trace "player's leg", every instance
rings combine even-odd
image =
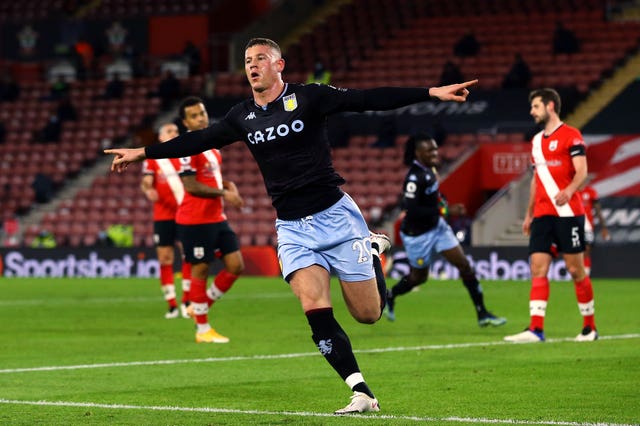
[[[283,277],[289,282],[294,293],[299,299],[312,332],[312,338],[325,359],[354,392],[350,405],[336,412],[340,414],[378,410],[378,403],[364,381],[353,352],[349,338],[334,316],[330,294],[330,279],[329,270],[334,269],[343,283],[354,284],[354,288],[346,291],[345,300],[355,318],[363,322],[375,322],[381,315],[381,300],[376,282],[371,251],[371,238],[366,223],[350,198],[346,195],[332,207],[318,214],[296,220],[276,220],[278,238],[278,256],[281,262]],[[360,303],[351,299],[358,296],[363,297]]]
[[[548,272],[552,260],[551,247],[555,243],[553,217],[549,216],[543,216],[533,220],[531,224],[529,245],[531,278],[531,285],[529,301],[530,322],[528,327],[523,332],[504,337],[505,341],[520,343],[537,342],[544,341],[544,320],[549,297],[549,288]]]
[[[164,297],[168,304],[168,310],[165,315],[165,318],[170,319],[176,318],[180,315],[177,307],[173,268],[174,260],[174,254],[173,243],[176,231],[174,221],[154,221],[154,239],[156,243],[156,251],[158,260],[160,267],[160,281],[162,290]]]
[[[181,312],[181,316],[184,318],[190,318],[187,309],[190,303],[191,275],[191,264],[186,261],[184,254],[184,250],[180,241],[176,241],[176,245],[178,249],[181,256],[181,276],[182,296],[180,308]]]
[[[215,260],[215,247],[217,235],[214,224],[205,224],[201,225],[179,225],[180,236],[185,252],[185,258],[191,265],[191,286],[190,297],[191,301],[188,310],[192,315],[196,323],[196,343],[226,343],[230,339],[217,333],[210,325],[208,316],[209,306],[207,292],[207,282],[211,263]]]
[[[207,291],[209,305],[211,305],[229,291],[232,286],[244,269],[244,263],[239,246],[239,242],[236,235],[229,226],[227,222],[223,222],[215,225],[218,229],[217,234],[217,247],[219,247],[224,267],[217,275]]]
[[[585,273],[590,277],[592,263],[591,260],[591,256],[592,246],[595,241],[595,235],[593,227],[588,219],[585,216],[584,229],[584,265]]]
[[[426,282],[428,278],[429,272],[428,267],[422,268],[417,268],[413,266],[410,266],[409,274],[402,277],[387,293],[387,303],[386,316],[391,321],[395,321],[396,317],[395,311],[396,297],[400,296],[409,292],[414,288]]]
[[[506,324],[506,318],[499,317],[488,311],[485,305],[482,287],[475,273],[459,242],[455,247],[444,250],[440,252],[446,260],[457,268],[460,274],[461,279],[473,303],[477,317],[479,327],[485,327],[490,325],[495,326],[500,326]]]
[[[585,246],[584,259],[584,265],[585,273],[590,276],[592,264],[591,255],[592,249],[592,245],[590,244],[586,244]]]
[[[384,252],[389,250],[391,246],[391,241],[389,237],[383,234],[377,234],[370,231],[370,237],[372,261],[375,274],[376,286],[380,300],[381,311],[383,310],[387,302],[386,300],[387,290],[385,273],[382,266],[381,257]]]
[[[364,379],[354,355],[349,337],[336,320],[332,309],[330,294],[330,278],[328,270],[318,265],[312,265],[305,268],[300,269],[291,274],[290,281],[291,288],[300,301],[303,310],[306,316],[312,332],[312,338],[321,353],[332,367],[354,392],[354,396],[351,403],[342,410],[338,410],[339,414],[345,414],[351,412],[378,411],[378,403]],[[359,295],[368,299],[368,307],[379,305],[379,297],[377,293],[375,279],[372,278],[366,282],[349,283],[357,287],[348,294]],[[361,320],[367,319],[371,322],[375,321],[379,315],[379,306],[377,311],[372,309],[367,313],[363,310]]]
[[[572,275],[579,311],[583,319],[583,327],[581,332],[576,337],[576,341],[592,341],[599,338],[595,322],[595,315],[594,294],[591,280],[584,270],[584,262],[582,253],[572,254],[565,253],[563,257],[568,270]]]
[[[156,249],[158,261],[160,266],[160,278],[161,286],[164,297],[168,304],[168,310],[165,314],[165,318],[170,319],[177,318],[179,315],[179,311],[177,306],[176,295],[174,280],[173,262],[174,254],[172,246],[158,246]]]
[[[559,245],[559,248],[563,255],[567,269],[573,279],[579,310],[583,318],[583,328],[581,332],[576,338],[577,341],[592,341],[598,338],[595,322],[595,314],[593,290],[592,284],[590,278],[585,270],[583,252],[585,247],[584,222],[584,216],[559,218],[558,223],[558,232],[561,237]]]
[[[396,285],[387,292],[387,305],[386,313],[387,317],[390,321],[394,321],[396,317],[396,297],[408,292],[427,281],[429,272],[429,265],[431,264],[432,256],[436,254],[436,244],[439,229],[435,228],[427,232],[416,236],[400,233],[406,252],[410,267],[409,274],[401,278]]]

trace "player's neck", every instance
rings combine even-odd
[[[276,100],[282,93],[284,89],[285,84],[282,80],[278,80],[274,85],[267,89],[263,91],[259,92],[253,91],[254,101],[257,105],[263,107],[272,102]]]
[[[544,134],[548,136],[548,135],[552,134],[555,130],[559,128],[563,123],[559,118],[560,117],[552,117],[546,122],[544,130]]]

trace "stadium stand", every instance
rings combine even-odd
[[[613,22],[605,20],[605,0],[536,1],[498,0],[484,3],[467,0],[364,0],[340,3],[339,11],[310,28],[285,51],[287,81],[302,82],[318,58],[333,72],[332,85],[359,88],[387,85],[436,85],[444,62],[454,60],[465,76],[480,78],[481,89],[497,90],[516,53],[521,53],[533,71],[533,86],[574,87],[583,94],[599,84],[639,44],[640,26],[637,22]],[[0,145],[0,201],[6,213],[24,215],[34,206],[35,194],[30,184],[38,171],[50,175],[57,191],[71,184],[100,158],[102,146],[128,140],[145,117],[158,117],[160,100],[147,96],[157,88],[161,58],[146,58],[149,76],[127,80],[123,99],[98,99],[106,84],[105,70],[110,58],[100,60],[97,72],[101,77],[71,83],[71,99],[79,114],[78,121],[64,122],[59,143],[32,143],[32,132],[45,125],[56,103],[41,100],[48,93],[48,84],[43,77],[44,64],[2,62],[4,66],[19,67],[22,93],[18,101],[0,104],[0,120],[7,128],[6,142]],[[26,225],[23,242],[27,244],[43,229],[52,230],[60,245],[91,246],[99,243],[98,236],[109,224],[125,222],[134,226],[135,245],[152,247],[151,208],[138,189],[140,174],[137,168],[124,175],[100,174],[90,185],[45,214],[40,222]],[[349,181],[343,188],[354,196],[368,220],[377,221],[382,211],[396,204],[404,170],[402,159],[405,135],[398,136],[394,147],[371,150],[374,135],[352,135],[347,147],[334,149],[335,168]],[[242,143],[223,148],[225,178],[236,182],[247,204],[241,211],[227,208],[227,214],[243,245],[275,244],[274,213],[257,168]],[[177,1],[104,0],[70,12],[87,18],[210,13],[220,1],[181,0]],[[450,134],[440,153],[445,163],[453,162],[481,142],[525,141],[525,134],[517,132],[492,134]],[[41,20],[59,11],[59,1],[49,0],[0,3],[0,22]],[[213,90],[214,100],[246,97],[251,91],[242,72],[218,72]],[[558,20],[575,32],[582,44],[581,52],[573,55],[550,55],[553,28]],[[454,58],[452,45],[467,30],[472,30],[482,46],[478,57]],[[185,93],[201,93],[207,76],[200,74],[181,81]],[[382,164],[385,173],[373,173],[370,163]]]

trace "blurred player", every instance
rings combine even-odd
[[[573,279],[580,313],[583,317],[583,328],[575,341],[592,341],[598,338],[595,322],[593,290],[591,281],[584,268],[583,253],[585,249],[584,228],[584,209],[578,189],[587,178],[587,164],[584,142],[580,131],[560,121],[561,99],[554,89],[533,90],[529,96],[530,112],[536,123],[543,126],[543,130],[534,136],[532,143],[532,159],[534,174],[531,182],[529,202],[522,227],[524,235],[529,235],[529,247],[532,284],[530,294],[530,324],[523,332],[505,337],[504,340],[519,343],[544,341],[544,320],[549,294],[548,272],[552,259],[552,245],[562,254],[568,271]]]
[[[222,120],[203,131],[188,133],[169,143],[167,148],[158,151],[157,147],[105,150],[109,154],[115,154],[111,169],[122,172],[130,162],[145,159],[190,155],[211,148],[219,148],[240,140],[247,145],[259,166],[269,195],[277,212],[278,253],[284,277],[299,300],[312,332],[312,338],[320,352],[353,392],[350,403],[334,413],[344,414],[379,410],[378,402],[360,371],[348,337],[334,316],[330,290],[330,273],[335,273],[339,279],[344,300],[352,316],[359,322],[371,324],[380,318],[384,304],[386,287],[379,255],[391,245],[385,236],[370,233],[359,208],[339,187],[346,181],[333,169],[326,133],[327,116],[344,111],[389,110],[435,98],[446,101],[464,102],[469,94],[468,88],[477,81],[432,88],[381,88],[365,90],[341,89],[320,84],[305,85],[284,83],[281,74],[285,66],[279,46],[270,39],[256,38],[249,41],[245,50],[245,72],[252,89],[253,97],[233,107]]]
[[[224,202],[238,208],[242,206],[243,202],[234,183],[223,179],[221,173],[222,158],[218,149],[210,149],[192,156],[181,158],[179,174],[185,189],[185,195],[176,215],[180,240],[183,244],[186,259],[192,264],[191,303],[188,309],[196,321],[196,343],[226,343],[230,340],[216,331],[209,323],[208,316],[210,306],[228,291],[244,269],[244,264],[236,234],[230,227],[223,210]],[[179,116],[188,131],[202,130],[209,126],[209,119],[203,101],[196,97],[188,97],[182,101],[179,107]],[[225,267],[217,275],[208,290],[207,285],[210,267],[216,256],[220,256]]]
[[[411,136],[407,142],[405,161],[410,168],[404,182],[402,208],[406,212],[401,224],[400,233],[410,264],[410,270],[387,294],[387,307],[386,314],[389,320],[394,321],[396,297],[404,294],[427,281],[430,264],[439,253],[459,270],[462,281],[468,292],[474,306],[479,327],[500,326],[506,323],[506,318],[497,317],[487,310],[481,286],[470,263],[452,230],[443,217],[441,201],[443,198],[439,191],[439,180],[435,168],[439,163],[437,143],[431,136],[419,133]]]
[[[180,167],[178,159],[148,159],[143,162],[143,177],[141,181],[141,188],[147,199],[153,203],[154,239],[158,259],[160,266],[160,281],[165,300],[168,302],[169,308],[165,315],[167,319],[177,318],[180,313],[177,306],[173,267],[174,263],[174,245],[178,244],[182,253],[182,248],[177,239],[175,217],[177,208],[184,196],[184,189],[177,171]],[[183,317],[190,318],[186,310],[189,303],[189,297],[191,274],[191,265],[183,259],[182,264],[182,302],[180,308]],[[172,123],[162,124],[159,130],[158,139],[161,144],[179,135],[177,126]]]
[[[586,181],[580,189],[580,194],[585,211],[585,243],[584,262],[586,275],[590,275],[592,263],[591,258],[592,248],[595,242],[595,232],[594,211],[598,220],[602,237],[605,241],[611,239],[602,214],[601,207],[596,190]]]

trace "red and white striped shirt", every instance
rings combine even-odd
[[[553,132],[549,136],[541,132],[535,135],[532,141],[532,162],[535,168],[535,200],[533,216],[538,217],[547,215],[567,217],[584,215],[584,208],[578,191],[575,192],[569,202],[561,206],[556,205],[554,198],[559,192],[570,184],[575,174],[572,157],[580,153],[584,154],[584,140],[579,130],[563,123]]]
[[[227,219],[223,209],[223,197],[208,198],[195,196],[186,192],[183,201],[180,205],[176,217],[176,223],[184,225],[189,225],[215,223],[221,222]],[[211,187],[223,189],[223,182],[221,171],[222,156],[218,150],[212,149],[190,157],[185,157],[180,159],[181,166],[180,175],[195,175],[197,181],[201,182]]]
[[[178,174],[180,167],[179,159],[146,159],[143,163],[143,174],[153,175],[153,186],[158,194],[158,201],[154,202],[153,207],[153,221],[174,220],[176,215],[177,209],[185,194],[184,188],[181,180]]]

